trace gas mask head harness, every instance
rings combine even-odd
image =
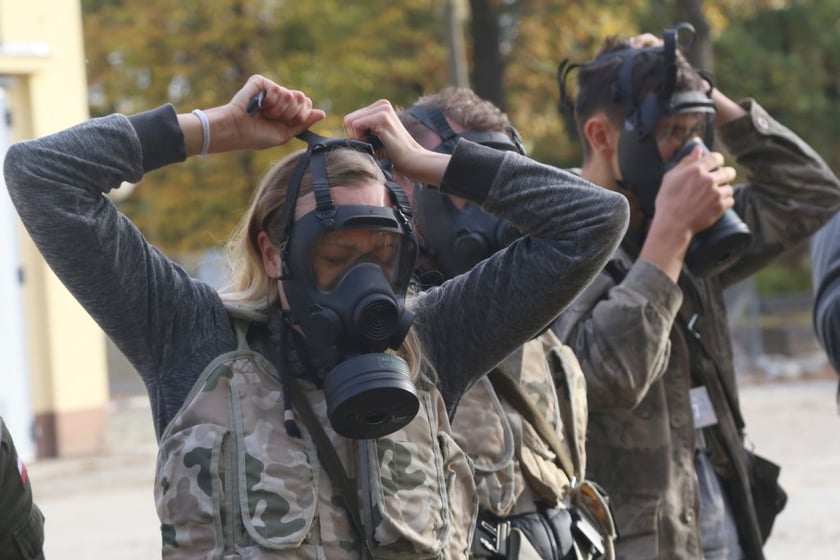
[[[394,432],[412,420],[420,406],[406,361],[385,351],[399,348],[411,326],[414,316],[405,306],[406,294],[417,256],[417,246],[411,221],[411,212],[407,195],[386,175],[385,187],[394,207],[335,204],[331,194],[326,165],[327,154],[333,150],[350,149],[374,156],[374,147],[369,143],[346,139],[329,139],[308,131],[298,135],[310,145],[293,170],[289,183],[282,224],[282,285],[288,301],[288,318],[302,331],[312,379],[324,389],[329,418],[336,432],[350,438],[375,438]],[[296,221],[294,217],[302,178],[309,169],[316,207]]]
[[[462,209],[458,208],[449,197],[438,190],[419,183],[414,188],[414,210],[415,222],[422,237],[422,250],[431,260],[442,281],[470,270],[477,264],[521,237],[521,233],[507,222],[487,213],[477,205],[469,203]],[[449,124],[442,109],[434,107],[414,105],[406,112],[442,139],[432,150],[436,152],[452,154],[460,137],[499,150],[512,151],[525,155],[525,149],[518,131],[513,127],[508,127],[507,132],[497,131],[467,131],[456,133]],[[429,278],[432,271],[425,270],[421,278]]]
[[[633,193],[648,224],[654,215],[655,203],[664,175],[699,145],[705,154],[714,141],[715,104],[711,97],[712,90],[677,91],[677,46],[681,34],[689,39],[682,49],[686,53],[693,45],[696,32],[690,23],[682,23],[664,31],[662,45],[639,48],[629,48],[600,55],[600,59],[618,59],[621,63],[617,82],[612,87],[613,102],[629,107],[624,119],[618,145],[618,162],[622,178],[618,184]],[[693,274],[702,276],[720,272],[740,256],[753,239],[748,229],[733,210],[728,210],[715,224],[693,237],[686,256],[686,264]],[[646,55],[660,58],[657,86],[652,92],[642,92],[642,99],[635,92],[637,62]],[[561,105],[569,103],[565,87],[566,74],[578,65],[565,66],[565,61],[561,65],[559,74]],[[677,146],[668,162],[662,159],[659,143],[677,142]]]

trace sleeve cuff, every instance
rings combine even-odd
[[[682,290],[658,267],[644,260],[636,260],[622,283],[626,286],[631,286],[633,290],[641,294],[644,299],[660,310],[672,320],[678,312],[683,300]]]
[[[763,107],[752,98],[738,101],[748,114],[724,125],[719,128],[720,139],[730,152],[736,156],[752,145],[757,137],[778,134],[780,130],[780,126],[767,112]]]
[[[460,138],[445,172],[440,187],[441,192],[458,196],[477,203],[482,203],[486,198],[507,152],[484,146]]]
[[[151,171],[170,164],[184,161],[186,157],[186,149],[182,130],[178,124],[176,111],[170,103],[151,110],[136,114],[128,117],[136,132],[142,148],[142,161],[144,174]]]

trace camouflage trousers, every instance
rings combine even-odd
[[[0,417],[0,428],[2,432],[2,439],[0,443],[0,560],[36,560],[44,558],[42,549],[44,537],[43,529],[44,517],[32,500],[31,486],[25,468],[19,459],[11,435]]]

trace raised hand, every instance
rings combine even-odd
[[[288,89],[260,75],[253,75],[227,104],[206,110],[210,132],[210,137],[208,153],[215,153],[246,149],[262,149],[284,144],[325,117],[324,111],[313,108],[311,99],[301,91]],[[199,153],[204,136],[199,118],[191,114],[183,114],[177,117],[184,132],[188,155]],[[248,113],[249,103],[259,96],[260,100],[257,107]]]
[[[393,162],[395,171],[413,180],[438,186],[451,156],[433,152],[424,148],[409,134],[400,121],[390,101],[382,99],[348,114],[344,118],[345,129],[350,137],[363,140],[373,132],[382,141],[381,155]]]

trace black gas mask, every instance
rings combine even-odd
[[[334,204],[327,177],[326,154],[335,149],[351,149],[375,155],[371,144],[352,140],[323,138],[309,131],[298,136],[310,145],[290,178],[283,224],[282,283],[289,305],[288,316],[302,331],[314,379],[324,389],[329,418],[336,432],[350,438],[375,438],[394,432],[412,420],[419,409],[419,402],[408,366],[402,359],[384,351],[399,348],[410,328],[414,315],[405,306],[406,293],[417,256],[417,245],[411,223],[410,207],[406,195],[394,182],[387,180],[385,185],[394,207]],[[294,216],[301,180],[307,169],[311,175],[316,208],[296,221]]]
[[[415,222],[422,235],[422,249],[434,262],[444,280],[468,271],[481,261],[507,246],[523,235],[507,222],[484,211],[478,206],[469,202],[460,210],[448,196],[424,184],[416,184],[414,191],[414,210]],[[432,151],[450,154],[454,151],[459,137],[500,150],[514,151],[524,155],[525,150],[518,132],[511,126],[507,132],[485,132],[467,131],[454,133],[441,109],[422,106],[412,106],[407,113],[440,136],[441,141]]]
[[[604,56],[616,56],[622,59],[619,77],[613,91],[615,102],[630,104],[631,108],[626,116],[619,140],[618,155],[623,187],[633,192],[645,217],[649,220],[653,217],[656,197],[666,172],[672,168],[699,144],[706,153],[713,143],[715,110],[710,91],[675,91],[677,69],[676,54],[678,34],[682,31],[689,33],[693,44],[694,29],[689,23],[682,23],[663,33],[663,46],[624,50]],[[740,256],[753,239],[750,231],[733,210],[729,210],[712,226],[693,237],[684,261],[693,274],[700,276],[718,273]],[[643,53],[662,58],[663,75],[658,90],[641,100],[634,97],[634,61]],[[656,141],[664,134],[669,136],[672,131],[662,129],[662,119],[667,117],[676,122],[684,119],[692,124],[680,139],[682,144],[670,161],[663,161]]]

